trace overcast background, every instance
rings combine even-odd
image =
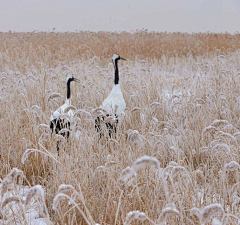
[[[41,31],[52,31],[54,27],[56,31],[78,31],[82,30],[99,31],[130,31],[144,28],[150,31],[164,31],[171,32],[175,31],[186,32],[228,32],[233,33],[240,30],[240,0],[64,0],[0,0],[0,31],[32,31],[36,30]]]

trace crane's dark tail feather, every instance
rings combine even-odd
[[[95,120],[95,128],[98,134],[98,140],[100,140],[102,136],[101,121],[101,117],[98,116]]]
[[[57,146],[56,146],[58,154],[58,157],[60,155],[59,152],[59,147],[60,141],[57,141]]]
[[[61,129],[65,128],[69,130],[70,130],[70,122],[60,118],[57,118],[53,119],[50,123],[50,128],[53,134],[54,131],[57,134],[59,134],[61,130]],[[60,134],[64,137],[67,136],[65,137],[69,138],[70,132],[68,131],[64,132],[63,132]],[[57,146],[58,156],[59,154],[59,147],[60,141],[57,141]]]
[[[107,130],[110,138],[116,137],[114,138],[116,138],[117,129],[118,119],[115,121],[117,122],[111,123],[107,122],[106,124],[105,122]],[[97,117],[95,120],[95,128],[99,135],[99,140],[101,139],[102,135],[101,120],[104,121],[104,117]],[[116,118],[118,118],[118,117],[119,116],[115,115]],[[110,116],[108,113],[106,116]]]

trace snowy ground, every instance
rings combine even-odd
[[[1,215],[0,224],[14,224],[18,225],[22,224],[33,225],[45,225],[50,224],[44,213],[42,201],[39,198],[38,194],[31,192],[36,195],[29,200],[30,195],[28,194],[34,189],[27,186],[16,185],[12,190],[9,190],[0,197],[1,207]],[[2,192],[2,183],[0,186],[1,194]],[[38,188],[42,186],[38,186]]]

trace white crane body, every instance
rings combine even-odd
[[[117,84],[116,86],[115,84],[107,98],[104,100],[101,106],[103,109],[107,111],[108,115],[119,115],[123,112],[124,112],[126,107],[126,103],[123,97],[123,93],[122,95],[120,84]]]
[[[115,72],[114,85],[111,91],[107,97],[103,102],[101,106],[107,113],[106,117],[110,116],[115,118],[114,123],[106,122],[105,122],[107,129],[109,133],[109,137],[111,138],[113,134],[116,134],[116,128],[118,121],[118,116],[119,116],[124,113],[126,107],[126,103],[123,97],[123,96],[119,82],[119,81],[118,60],[123,59],[121,60],[126,60],[117,54],[114,54],[112,59],[114,67]],[[102,131],[101,124],[103,120],[104,122],[104,118],[97,117],[95,121],[95,127],[97,131],[99,134],[99,140],[102,136],[101,131]]]

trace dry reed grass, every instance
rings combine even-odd
[[[25,206],[23,200],[16,195],[6,200],[5,196],[18,180],[23,185],[28,185],[33,194],[27,198],[43,199],[43,215],[55,224],[166,224],[236,224],[240,217],[239,204],[240,120],[240,50],[239,34],[185,34],[149,33],[143,30],[133,33],[82,32],[78,33],[0,33],[0,60],[0,132],[0,149],[1,205],[5,208],[13,202]],[[111,89],[113,82],[113,67],[110,60],[111,55],[116,52],[127,58],[128,62],[120,64],[120,81],[127,106],[124,117],[119,125],[117,138],[108,141],[104,139],[99,143],[94,127],[95,116],[104,114],[99,106]],[[72,107],[76,112],[69,142],[62,137],[60,156],[57,156],[56,143],[60,137],[51,136],[48,126],[51,113],[65,100],[65,76],[69,71],[81,80],[81,84],[72,84]],[[39,190],[40,185],[45,189],[45,195]],[[18,168],[9,173],[13,167]]]
[[[144,61],[153,60],[164,60],[168,63],[170,58],[174,57],[178,58],[190,56],[196,57],[203,55],[207,56],[217,51],[220,56],[230,51],[235,51],[240,48],[240,33],[232,35],[227,33],[223,34],[203,33],[187,34],[189,33],[167,33],[149,32],[146,30],[138,30],[132,33],[124,32],[99,32],[57,33],[53,32],[49,33],[44,32],[14,33],[0,33],[0,40],[1,44],[0,49],[1,53],[7,52],[7,54],[2,54],[1,58],[0,71],[7,67],[11,69],[25,72],[27,68],[31,68],[32,66],[36,69],[40,69],[42,63],[49,68],[55,68],[60,63],[64,65],[63,69],[71,68],[70,63],[75,62],[81,62],[87,59],[91,59],[88,64],[94,64],[96,60],[101,60],[100,65],[106,65],[107,60],[112,56],[114,51],[120,54],[132,61],[136,59]]]

